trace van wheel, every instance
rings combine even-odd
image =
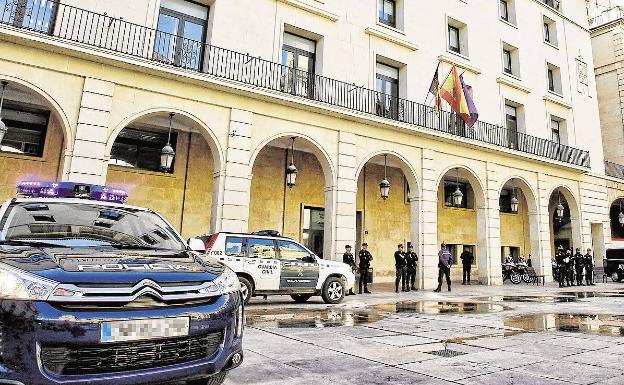
[[[322,291],[322,298],[325,303],[331,304],[335,304],[339,303],[343,300],[345,295],[344,286],[343,280],[336,277],[329,277],[325,282]]]
[[[248,304],[252,296],[253,296],[254,290],[253,284],[246,278],[241,276],[239,276],[239,281],[241,285],[241,292],[243,299],[244,305]]]
[[[300,303],[304,303],[309,300],[312,296],[312,294],[292,294],[291,297],[295,302]]]
[[[188,385],[220,385],[224,382],[227,375],[227,372],[222,372],[218,374],[207,379],[191,381],[186,384]]]

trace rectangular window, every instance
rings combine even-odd
[[[25,28],[49,34],[52,32],[53,23],[56,15],[58,0],[0,0],[0,22],[12,25],[19,28]]]
[[[39,111],[16,107],[5,106],[2,111],[2,121],[6,124],[7,131],[0,145],[0,151],[40,157],[43,155],[44,144],[49,117],[49,112]]]
[[[111,152],[111,158],[109,164],[125,167],[149,170],[150,171],[161,171],[160,166],[161,149],[167,144],[168,133],[147,131],[131,128],[124,128],[114,142]],[[175,149],[177,141],[177,133],[172,132],[170,145]],[[167,173],[174,173],[174,163],[171,169]]]
[[[506,49],[503,49],[503,68],[505,73],[509,74],[513,74],[512,63],[512,55],[510,51]]]
[[[396,0],[378,0],[379,16],[379,22],[388,25],[392,27],[396,27]]]
[[[304,217],[303,224],[303,244],[321,258],[323,258],[324,235],[325,221],[324,222],[325,212],[323,208],[310,207],[306,206],[303,213]]]
[[[397,68],[380,63],[377,63],[376,68],[376,89],[377,93],[376,108],[377,115],[393,119],[398,119],[398,113],[399,81],[399,69]]]
[[[517,116],[517,109],[515,106],[507,105],[505,106],[506,116],[506,128],[511,131],[517,131],[518,127]]]
[[[547,69],[548,83],[548,90],[554,92],[555,90],[554,77],[553,70],[550,68]]]
[[[280,253],[280,259],[285,260],[297,260],[302,261],[309,260],[310,256],[310,252],[298,244],[294,242],[290,241],[282,241],[278,241],[278,245]]]
[[[201,66],[209,8],[205,6],[192,2],[181,0],[162,0],[155,39],[154,54],[154,59],[185,68],[198,70]]]
[[[457,53],[461,53],[460,42],[460,29],[454,26],[450,25],[448,26],[449,42],[449,50],[450,50]]]
[[[245,239],[240,237],[227,237],[225,245],[225,255],[233,257],[246,257],[245,243]]]
[[[284,43],[282,49],[282,64],[285,68],[282,78],[282,86],[285,92],[289,92],[295,95],[306,97],[311,97],[313,88],[315,67],[316,49],[316,41],[289,33],[284,33]]]
[[[544,22],[544,40],[549,43],[551,43],[550,30],[550,25],[546,22]]]
[[[551,139],[552,141],[557,143],[561,143],[561,138],[560,121],[553,119],[551,119]]]
[[[557,36],[557,30],[555,21],[543,15],[543,37],[545,42],[556,47],[558,45]]]
[[[509,13],[508,2],[505,0],[500,0],[500,15],[501,19],[506,20],[504,21],[509,21]]]
[[[263,239],[251,238],[247,240],[248,248],[248,257],[251,258],[272,259],[276,259],[276,253],[275,244],[272,239]]]

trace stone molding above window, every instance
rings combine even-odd
[[[329,20],[335,22],[340,18],[338,14],[322,9],[315,5],[309,4],[301,0],[277,0],[277,1],[300,9],[324,18]],[[318,3],[323,4],[325,3],[320,1],[316,0],[314,1]]]
[[[413,51],[419,50],[418,44],[409,41],[401,37],[398,32],[387,32],[376,27],[369,27],[365,29],[365,33],[398,45]]]

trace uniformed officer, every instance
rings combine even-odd
[[[399,291],[399,284],[400,282],[404,293],[406,290],[406,263],[405,254],[403,250],[403,245],[398,243],[397,250],[394,254],[395,262],[396,275],[395,284],[395,292],[398,293]]]
[[[356,266],[355,259],[352,253],[352,249],[350,245],[346,245],[345,248],[345,252],[343,255],[343,262],[351,267],[353,273],[355,274],[356,272]],[[348,294],[349,295],[355,295],[354,291],[353,293],[353,288],[350,288]]]
[[[418,256],[416,252],[414,252],[414,248],[412,243],[408,243],[408,250],[405,255],[407,267],[407,291],[414,290],[414,291],[419,290],[415,286],[416,274],[417,268]]]
[[[565,252],[565,267],[566,275],[565,273],[566,282],[566,286],[570,287],[571,286],[575,286],[574,281],[574,261],[571,249],[566,249]]]
[[[576,273],[576,280],[577,286],[582,286],[583,284],[584,261],[584,257],[581,253],[580,248],[577,248],[574,257],[574,265]]]
[[[592,249],[588,248],[586,253],[584,256],[583,261],[584,259],[585,273],[586,285],[590,285],[595,286],[595,284],[593,281],[594,276],[593,272],[594,266],[594,261],[592,253],[591,255]]]
[[[368,244],[363,242],[362,248],[359,252],[358,256],[359,262],[360,278],[359,285],[359,294],[362,294],[362,287],[364,287],[364,293],[368,294],[372,293],[368,289],[367,284],[368,286],[369,272],[370,264],[373,259],[372,254],[367,250]]]
[[[450,270],[452,262],[452,256],[447,247],[445,243],[442,243],[441,248],[438,254],[439,261],[438,265],[439,269],[438,280],[438,286],[435,292],[441,292],[441,289],[443,277],[445,277],[447,284],[449,293],[451,289]]]
[[[559,287],[563,287],[565,285],[566,269],[566,265],[564,261],[565,259],[565,252],[563,251],[563,247],[559,246],[559,247],[555,253],[555,260],[557,263],[557,278],[559,282]]]
[[[474,255],[467,249],[469,248],[465,248],[460,256],[460,258],[462,261],[463,274],[462,285],[471,284],[471,269],[474,259]]]

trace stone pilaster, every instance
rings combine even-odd
[[[74,145],[70,158],[70,164],[66,179],[70,181],[99,184],[104,184],[106,180],[107,164],[109,157],[106,148],[109,131],[110,115],[115,84],[114,83],[91,78],[85,78]]]
[[[351,133],[340,132],[338,147],[338,175],[335,194],[335,259],[340,261],[344,252],[344,246],[348,244],[355,247],[356,237],[356,213],[357,191],[357,180],[356,147],[355,143],[356,135]]]
[[[232,108],[230,121],[228,142],[226,156],[225,169],[215,177],[222,179],[219,184],[221,197],[220,202],[220,231],[246,232],[248,228],[251,182],[251,167],[250,163],[251,153],[251,139],[253,124],[253,113]]]
[[[553,256],[553,252],[551,244],[551,220],[549,210],[549,206],[551,190],[543,174],[538,173],[538,189],[537,193],[538,209],[538,218],[539,248],[540,252],[538,257],[533,259],[533,265],[536,270],[537,274],[545,275],[547,283],[552,281],[552,273],[551,260]]]
[[[487,167],[486,206],[482,208],[477,207],[478,213],[477,223],[478,245],[486,245],[486,251],[484,255],[479,253],[481,257],[479,261],[479,278],[482,284],[495,285],[503,285],[500,266],[501,261],[500,222],[500,215],[499,204],[500,192],[498,188],[500,184],[498,173],[494,164],[488,162]],[[484,240],[481,235],[483,227],[485,235]],[[478,215],[484,211],[485,215]],[[486,223],[480,223],[483,219]]]
[[[421,214],[421,240],[419,269],[418,274],[420,287],[424,289],[431,289],[437,287],[438,258],[437,255],[439,247],[437,227],[438,225],[437,214],[438,194],[437,196],[438,185],[438,174],[436,165],[435,152],[427,149],[423,149],[422,154],[422,196],[420,202]]]

